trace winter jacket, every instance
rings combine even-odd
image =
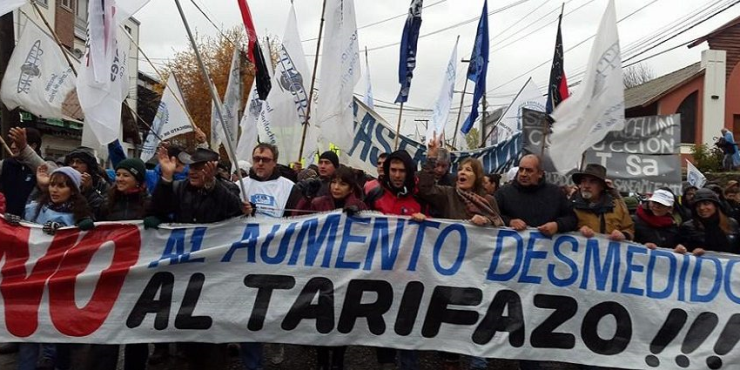
[[[685,246],[687,250],[692,251],[697,248],[703,248],[708,251],[723,252],[727,253],[740,254],[740,226],[738,226],[738,222],[731,218],[728,218],[729,225],[731,230],[729,234],[725,234],[719,227],[708,228],[697,219],[693,219],[683,223],[679,228],[677,243]],[[725,246],[721,246],[711,242],[712,239],[726,237],[727,242]]]
[[[344,200],[343,204],[337,204],[336,200],[331,197],[333,196],[321,196],[312,200],[306,210],[306,213],[311,213],[326,212],[341,208],[344,209],[353,208],[357,211],[367,210],[366,205],[353,194],[351,194]]]
[[[662,248],[672,248],[676,246],[676,241],[678,237],[679,226],[674,221],[672,215],[668,215],[659,218],[652,213],[646,205],[641,205],[636,213],[632,217],[635,227],[634,241],[642,244],[653,243]]]
[[[47,204],[48,205],[43,205],[37,216],[37,211],[38,203],[34,201],[25,206],[24,220],[42,225],[48,222],[55,222],[60,224],[63,226],[71,226],[75,225],[75,221],[74,214],[70,211],[53,207]]]
[[[424,201],[435,206],[440,213],[440,217],[445,218],[459,220],[468,220],[473,218],[474,214],[469,213],[465,204],[459,197],[456,187],[436,185],[434,177],[434,169],[436,162],[436,158],[429,158],[424,164],[422,170],[419,175],[418,190],[418,197]],[[500,213],[496,201],[493,197],[486,195],[485,197],[494,212]]]
[[[82,193],[83,196],[87,201],[89,207],[95,220],[101,220],[102,214],[101,216],[102,209],[105,204],[107,195],[107,191],[102,192],[97,188],[93,187]],[[102,180],[100,183],[104,183]]]
[[[117,191],[115,199],[108,198],[101,210],[101,217],[100,221],[121,221],[142,219],[146,217],[150,202],[150,198],[147,192],[142,190],[141,192],[127,194],[123,194]]]
[[[414,170],[416,166],[409,154],[404,151],[396,151],[389,155],[384,164],[384,169],[388,174],[390,171],[390,165],[392,160],[399,160],[403,162],[406,169],[406,177],[403,188],[398,189],[393,187],[388,176],[384,176],[380,184],[367,193],[365,201],[369,209],[377,211],[387,215],[411,215],[415,213],[428,213],[428,207],[424,207],[418,198],[418,188],[417,184],[418,180]]]
[[[30,146],[26,146],[16,158],[0,161],[0,191],[4,192],[6,196],[6,212],[19,216],[23,214],[30,195],[36,187],[36,169],[45,162]]]
[[[209,189],[192,187],[188,181],[179,181],[167,182],[161,179],[155,189],[152,198],[151,208],[149,213],[156,216],[161,220],[167,220],[177,223],[210,223],[222,221],[242,214],[242,203],[238,196],[229,191],[221,182],[215,181],[213,187]]]
[[[608,193],[603,194],[598,204],[592,205],[587,201],[582,198],[580,193],[576,193],[572,204],[578,220],[577,228],[587,226],[596,232],[602,234],[610,234],[615,230],[619,230],[625,235],[628,240],[632,240],[635,233],[634,223],[623,200],[614,198]]]
[[[6,211],[6,201],[5,197],[1,192],[0,195],[0,214],[4,214]]]
[[[571,203],[557,185],[547,183],[543,177],[538,184],[531,186],[524,186],[520,184],[516,180],[509,184],[502,186],[494,195],[506,226],[510,225],[511,220],[520,219],[531,227],[537,227],[550,222],[556,222],[558,227],[558,233],[563,233],[575,230],[578,222]]]

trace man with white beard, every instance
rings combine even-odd
[[[634,223],[625,204],[622,199],[611,195],[606,182],[606,168],[597,164],[588,164],[584,171],[572,174],[572,179],[579,189],[573,200],[573,208],[578,219],[578,227],[582,235],[589,238],[597,234],[605,234],[612,240],[619,241],[632,240],[634,236]]]

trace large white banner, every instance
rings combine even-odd
[[[235,46],[229,71],[227,86],[221,108],[223,123],[219,118],[214,106],[217,102],[212,102],[211,134],[211,148],[218,151],[222,142],[228,148],[236,148],[237,144],[238,130],[240,121],[238,113],[240,109],[242,97],[241,64],[239,45]],[[236,162],[231,157],[232,163]],[[232,153],[228,149],[227,153]]]
[[[8,109],[14,109],[20,107],[36,115],[46,118],[63,118],[63,107],[66,99],[70,99],[76,85],[76,78],[71,68],[66,61],[61,50],[54,40],[40,29],[33,21],[28,20],[21,36],[8,63],[0,89],[0,97]],[[75,66],[79,71],[79,62]]]
[[[118,343],[187,341],[202,342],[274,342],[313,345],[357,345],[454,352],[486,357],[561,361],[622,368],[693,369],[731,369],[740,362],[740,333],[740,268],[734,256],[708,255],[700,258],[597,237],[588,239],[571,233],[547,237],[532,229],[524,232],[480,227],[447,220],[419,222],[364,213],[354,217],[334,213],[257,223],[249,219],[235,219],[218,224],[164,226],[157,230],[144,230],[140,224],[100,224],[87,233],[68,227],[49,237],[39,227],[11,226],[0,220],[2,318],[0,340],[10,342]]]
[[[444,76],[442,82],[441,89],[434,107],[431,119],[427,126],[425,135],[426,143],[430,141],[435,133],[439,136],[444,136],[445,130],[449,115],[453,97],[456,75],[458,38],[455,44],[451,55],[445,70]]]

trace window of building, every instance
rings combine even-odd
[[[132,33],[132,29],[129,26],[125,25],[124,28],[127,33],[130,34]]]
[[[681,116],[681,144],[696,144],[696,127],[697,123],[698,91],[695,91],[684,99],[677,111]]]
[[[88,16],[88,4],[89,0],[75,0],[75,36],[81,39],[86,39],[86,32]]]
[[[48,0],[32,0],[36,2],[36,3],[48,8]]]
[[[74,0],[61,0],[60,3],[61,7],[62,7],[71,11],[72,9],[73,4],[72,1]]]

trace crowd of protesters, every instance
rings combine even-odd
[[[112,170],[102,170],[92,150],[80,147],[58,162],[41,159],[41,134],[35,129],[12,128],[9,133],[12,158],[0,162],[0,209],[8,223],[18,225],[22,220],[43,225],[43,231],[53,235],[60,227],[76,226],[85,231],[95,227],[94,221],[144,220],[145,228],[156,228],[162,223],[213,223],[239,216],[269,219],[342,209],[350,215],[367,209],[389,215],[408,216],[417,221],[433,218],[464,220],[481,227],[507,227],[520,231],[532,228],[547,236],[574,231],[588,238],[601,234],[615,241],[633,240],[650,248],[670,248],[677,253],[740,252],[740,230],[736,221],[740,214],[740,184],[732,180],[724,189],[715,184],[701,189],[687,185],[680,198],[666,188],[655,191],[645,202],[631,202],[629,197],[616,191],[608,178],[607,168],[591,163],[571,176],[575,187],[560,187],[546,182],[541,159],[535,155],[525,155],[503,185],[499,174],[485,174],[480,160],[467,158],[458,165],[456,175],[450,173],[450,154],[436,137],[430,141],[425,162],[416,164],[405,150],[378,155],[377,178],[369,179],[364,173],[341,164],[337,154],[328,150],[319,157],[318,165],[289,167],[279,164],[279,148],[262,142],[253,149],[251,163],[240,161],[234,173],[200,137],[198,148],[190,153],[173,145],[162,145],[156,154],[156,168],[148,169],[143,161],[133,158],[113,158]],[[177,354],[169,354],[169,344],[157,344],[151,354],[147,344],[125,345],[124,369],[144,369],[148,364],[157,365],[174,355],[184,357],[192,368],[224,369],[230,349],[239,351],[245,369],[256,370],[265,367],[261,343],[222,344],[176,343]],[[69,358],[74,346],[26,343],[19,345],[18,369],[70,369]],[[413,370],[419,367],[416,351],[378,348],[376,352],[379,368]],[[98,344],[90,347],[90,369],[116,369],[120,346]],[[321,370],[343,369],[345,347],[316,347],[317,360]],[[439,352],[444,369],[460,369],[463,362],[473,369],[487,369],[487,359],[471,358],[462,362],[459,355]],[[544,365],[537,361],[519,361],[520,369],[541,369]]]

